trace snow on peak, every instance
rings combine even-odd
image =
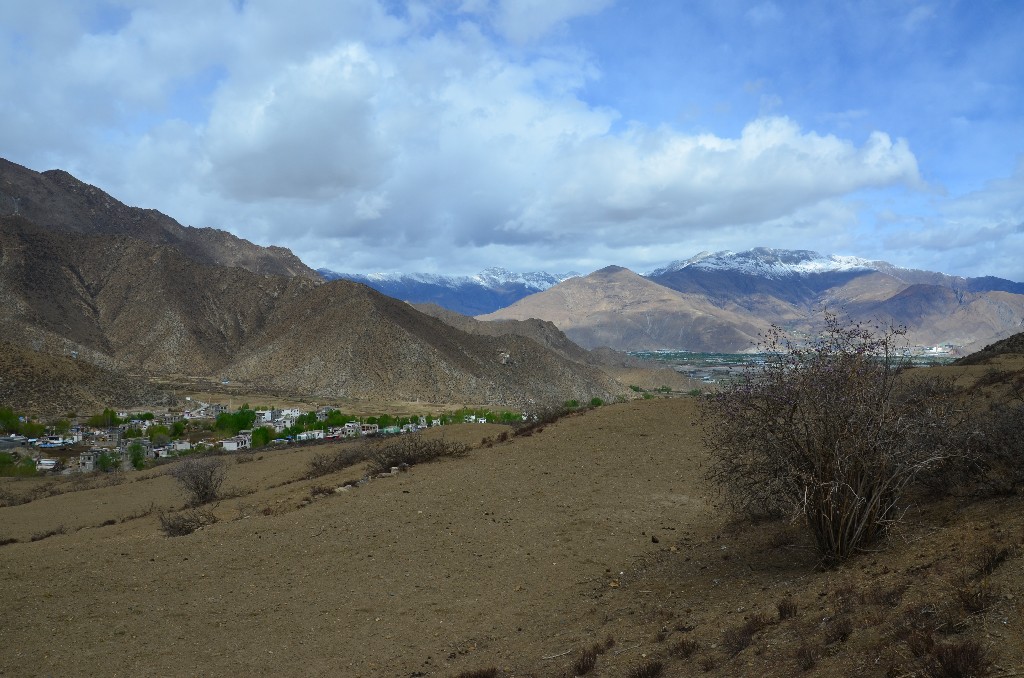
[[[650,272],[647,277],[656,277],[688,268],[700,270],[730,271],[758,277],[779,278],[836,272],[877,270],[880,262],[874,262],[854,256],[826,255],[807,250],[788,250],[758,247],[744,252],[721,251],[713,253],[703,252],[685,261],[676,261],[663,268]]]

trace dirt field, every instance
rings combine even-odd
[[[581,651],[606,640],[589,676],[624,676],[657,660],[664,676],[919,675],[923,660],[904,631],[932,623],[939,643],[978,638],[992,660],[991,675],[1024,675],[1021,604],[1024,599],[1024,504],[1019,497],[962,505],[947,501],[911,510],[906,526],[878,548],[835,570],[822,571],[800,530],[782,521],[749,527],[730,524],[701,480],[704,453],[693,398],[658,399],[604,407],[562,420],[533,435],[474,449],[468,457],[415,466],[409,472],[311,499],[315,486],[333,488],[362,476],[362,466],[313,480],[303,480],[309,459],[329,447],[257,453],[244,464],[229,456],[228,498],[212,508],[220,521],[186,536],[169,538],[159,528],[158,511],[181,508],[185,498],[165,467],[124,475],[119,485],[93,476],[74,491],[0,509],[0,539],[19,540],[1,547],[0,675],[9,676],[451,676],[495,667],[497,676],[569,676],[579,672]],[[1009,553],[985,579],[981,609],[971,611],[961,603],[985,549],[994,545]],[[466,425],[429,431],[476,444],[507,429],[492,425]],[[757,627],[748,646],[737,648],[730,633],[753,619]],[[0,489],[10,496],[38,489],[40,482],[5,480]],[[793,617],[780,621],[776,604],[788,598],[797,606]],[[692,640],[697,648],[686,658],[682,640]]]

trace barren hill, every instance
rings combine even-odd
[[[200,265],[170,245],[157,246],[125,236],[54,232],[17,217],[1,217],[0,240],[0,291],[7,302],[0,310],[0,337],[16,345],[64,356],[75,351],[81,360],[113,370],[235,381],[250,384],[256,392],[267,389],[325,397],[493,403],[522,407],[559,403],[569,397],[608,397],[624,389],[596,368],[566,359],[524,337],[469,335],[364,286],[342,280],[321,284],[306,278],[255,274],[245,269]]]
[[[53,170],[39,173],[0,158],[0,216],[19,216],[47,229],[79,233],[128,236],[155,245],[167,245],[200,263],[243,268],[258,273],[305,277],[314,280],[321,280],[321,276],[300,261],[290,250],[280,247],[261,247],[221,230],[183,226],[171,218],[155,210],[126,206],[100,189],[80,181],[65,171]]]
[[[716,307],[700,296],[681,293],[650,281],[625,268],[611,266],[586,276],[567,280],[545,291],[529,296],[506,308],[478,318],[488,320],[543,318],[552,322],[576,343],[589,348],[604,346],[620,350],[635,350],[685,347],[695,351],[745,351],[755,343],[758,332],[768,325],[751,316],[743,317],[731,311]]]

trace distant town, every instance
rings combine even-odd
[[[297,408],[251,407],[245,405],[232,412],[228,406],[187,399],[187,407],[179,411],[161,413],[117,411],[108,408],[77,423],[68,417],[46,424],[0,407],[0,428],[5,434],[0,439],[0,476],[33,475],[48,473],[106,472],[146,468],[157,460],[209,451],[240,452],[257,448],[333,440],[402,435],[433,427],[461,423],[511,423],[527,420],[528,414],[465,408],[437,415],[403,416],[382,415],[357,418],[327,405],[306,413]]]

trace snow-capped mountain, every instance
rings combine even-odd
[[[580,275],[574,272],[565,273],[530,272],[516,273],[500,268],[489,268],[472,276],[451,276],[423,273],[383,273],[359,274],[339,273],[322,267],[318,271],[326,280],[345,279],[362,283],[384,294],[413,303],[433,303],[465,315],[476,315],[491,312],[515,302],[524,297],[547,289],[565,280]]]
[[[646,277],[655,278],[689,268],[710,271],[729,271],[746,275],[777,279],[786,277],[838,272],[879,270],[879,266],[890,266],[884,262],[875,262],[853,256],[825,255],[810,250],[786,250],[759,247],[743,252],[721,251],[713,253],[702,252],[686,260],[675,261],[665,267],[649,272]]]
[[[743,252],[705,252],[640,276],[614,265],[525,298],[510,307],[488,315],[487,320],[537,318],[550,321],[583,347],[606,345],[621,350],[659,349],[736,352],[750,350],[771,323],[798,333],[816,333],[823,308],[860,320],[891,322],[908,329],[908,341],[917,346],[953,345],[967,351],[1024,329],[1024,284],[992,277],[966,278],[935,272],[901,268],[888,263],[849,256],[825,255],[813,251],[758,248]]]

